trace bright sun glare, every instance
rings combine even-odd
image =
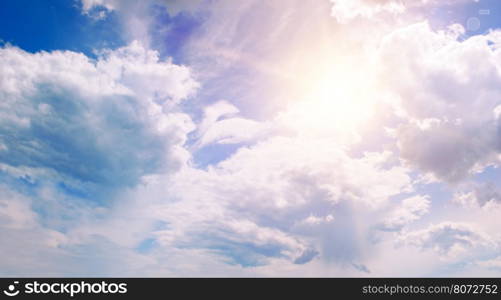
[[[344,65],[337,65],[326,69],[302,79],[302,93],[301,100],[292,104],[289,111],[297,128],[301,128],[314,134],[319,133],[329,133],[334,132],[350,134],[355,132],[371,118],[374,110],[373,97],[371,97],[372,84],[369,78],[370,76],[366,70],[355,70],[352,66]]]

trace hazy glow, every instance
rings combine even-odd
[[[294,128],[298,128],[305,134],[345,134],[349,135],[354,134],[371,119],[375,107],[374,86],[372,79],[373,72],[370,66],[361,67],[357,64],[342,63],[331,58],[319,58],[324,61],[335,61],[331,64],[323,64],[325,66],[296,79],[296,89],[299,90],[300,100],[289,105],[288,116],[288,122],[294,124]]]

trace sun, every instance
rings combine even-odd
[[[309,74],[299,83],[300,99],[291,103],[287,111],[289,121],[294,123],[294,127],[303,132],[316,135],[335,134],[355,134],[370,120],[374,113],[374,89],[370,72],[366,69],[356,69],[352,65],[338,64],[326,66],[314,74]]]

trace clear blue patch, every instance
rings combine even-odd
[[[197,167],[201,168],[205,168],[210,165],[214,165],[228,158],[235,153],[238,149],[242,147],[242,144],[211,144],[213,145],[208,145],[193,154],[193,159]]]
[[[431,9],[427,8],[420,9],[421,13],[428,17],[432,26],[434,29],[443,29],[454,23],[458,23],[465,27],[466,30],[464,38],[479,34],[483,34],[489,31],[489,30],[501,28],[501,20],[499,16],[501,13],[501,2],[498,0],[483,0],[481,1],[470,1],[460,5],[442,5]]]
[[[106,48],[116,48],[126,44],[122,36],[120,24],[116,15],[112,12],[104,20],[95,20],[82,14],[78,1],[64,0],[39,1],[27,0],[3,0],[0,4],[0,39],[4,42],[12,44],[30,52],[61,50],[70,50],[84,53],[89,56],[94,56],[93,49]]]
[[[145,254],[149,252],[155,247],[157,246],[156,240],[153,238],[150,238],[143,240],[136,248],[135,250],[140,253],[143,254]]]
[[[486,168],[481,173],[475,174],[474,179],[477,183],[494,182],[501,182],[501,173],[500,169],[492,166],[490,166]]]
[[[319,252],[314,249],[308,249],[304,251],[301,256],[300,256],[294,260],[294,264],[305,264],[309,262],[319,255]]]

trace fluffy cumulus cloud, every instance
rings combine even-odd
[[[134,185],[140,176],[167,168],[174,168],[183,163],[183,155],[180,146],[184,143],[186,133],[193,129],[190,118],[175,109],[175,105],[195,90],[196,84],[191,78],[188,68],[160,61],[155,52],[146,50],[137,42],[114,51],[105,51],[95,61],[81,54],[68,51],[43,52],[32,54],[10,46],[0,49],[0,60],[3,67],[0,75],[2,104],[1,114],[2,165],[4,171],[30,169],[56,176],[69,183],[76,182],[103,186]]]
[[[203,119],[199,125],[196,133],[198,138],[196,147],[200,148],[213,143],[226,144],[237,144],[249,141],[254,141],[259,138],[264,136],[270,128],[266,123],[261,123],[254,120],[243,118],[238,116],[239,111],[237,107],[225,101],[221,101],[209,106],[204,109],[204,115]]]
[[[464,206],[468,207],[472,207],[478,206],[483,207],[487,207],[501,203],[501,192],[498,186],[490,182],[485,183],[481,183],[473,184],[468,185],[467,191],[462,191],[456,192],[454,196],[453,201]]]
[[[393,1],[388,1],[360,0],[356,1],[336,0],[332,0],[333,5],[332,10],[332,15],[336,18],[338,22],[342,23],[346,23],[353,19],[357,17],[371,18],[376,15],[384,12],[393,14],[397,14],[401,13],[405,11],[406,7],[403,2]]]
[[[22,260],[37,258],[28,256],[40,251],[54,258],[64,254],[58,243],[72,239],[59,232],[82,226],[84,219],[102,216],[112,204],[120,190],[135,187],[145,175],[159,173],[168,174],[182,167],[190,156],[183,147],[188,133],[194,129],[192,119],[178,108],[178,103],[193,94],[197,87],[188,68],[160,60],[156,52],[145,49],[140,43],[134,42],[126,47],[102,51],[94,60],[79,53],[64,51],[29,53],[12,46],[0,48],[0,86],[2,102],[0,109],[0,137],[2,146],[0,158],[1,178],[8,186],[2,187],[1,214],[2,236],[20,236],[12,240],[12,247],[4,244],[5,257]],[[46,266],[39,269],[51,273],[51,268]],[[15,253],[18,246],[24,251]],[[14,270],[6,266],[2,270]]]
[[[354,267],[360,265],[374,246],[369,233],[378,225],[390,204],[390,197],[403,192],[412,192],[411,181],[407,169],[397,166],[387,166],[390,153],[369,153],[359,158],[350,158],[340,147],[335,138],[321,140],[282,136],[276,136],[240,150],[230,158],[210,167],[206,170],[185,169],[170,179],[161,193],[165,198],[154,204],[156,215],[167,226],[153,233],[163,249],[182,248],[203,250],[219,254],[222,260],[246,267],[256,267],[269,264],[277,259],[296,264],[306,264],[318,258],[336,265],[343,269],[362,270]],[[408,208],[414,213],[419,214],[421,209]],[[408,200],[405,207],[413,205]],[[407,224],[415,218],[408,217]],[[166,197],[177,200],[166,201]],[[155,185],[153,177],[150,184]]]
[[[424,172],[429,172],[439,179],[451,182],[457,182],[489,165],[499,164],[498,154],[500,150],[499,121],[495,109],[499,106],[500,86],[499,32],[495,31],[486,35],[472,37],[463,41],[458,40],[457,35],[449,31],[438,32],[431,30],[427,23],[421,23],[397,30],[385,38],[380,49],[380,58],[382,62],[382,75],[390,86],[399,110],[406,122],[398,128],[398,144],[403,158]]]

